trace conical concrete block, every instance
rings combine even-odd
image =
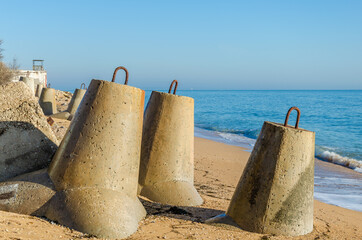
[[[139,190],[140,194],[154,201],[166,204],[185,206],[194,206],[202,204],[203,201],[193,185],[194,179],[194,100],[189,97],[175,95],[176,89],[171,95],[171,85],[169,93],[165,93],[153,91],[144,114],[144,118],[139,185]]]
[[[237,186],[229,206],[227,213],[239,226],[245,230],[260,233],[294,236],[307,234],[313,230],[313,198],[315,133],[310,131],[298,128],[299,116],[299,111],[296,107],[289,109],[286,120],[285,125],[269,122],[265,122],[246,166]],[[287,125],[287,120],[292,109],[298,110],[298,118],[296,127],[291,127]]]
[[[77,110],[80,103],[83,98],[83,97],[86,92],[86,90],[84,89],[75,89],[75,91],[68,106],[67,112],[68,112],[73,115],[75,114],[76,110]]]
[[[56,106],[55,93],[55,89],[51,88],[43,88],[41,95],[39,99],[39,103],[45,115],[51,115],[57,113]]]
[[[37,84],[35,95],[36,97],[40,97],[43,89],[44,87],[44,85],[42,84]]]
[[[137,230],[138,222],[144,217],[146,213],[137,196],[137,192],[144,103],[144,91],[134,87],[101,80],[92,80],[88,89],[49,168],[49,174],[58,192],[52,201],[46,215],[47,217],[67,226],[101,237],[110,238],[123,238],[129,236]]]
[[[24,82],[31,90],[31,91],[34,95],[34,79],[27,77],[20,77],[20,81]]]

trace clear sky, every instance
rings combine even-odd
[[[21,65],[21,69],[32,69],[32,59],[44,59],[49,81],[53,87],[61,89],[73,89],[83,82],[88,84],[92,78],[107,80],[111,79],[114,68],[120,65],[127,67],[130,73],[129,85],[149,90],[156,89],[167,89],[173,79],[179,80],[179,89],[362,89],[362,1],[339,0],[263,1],[159,1],[155,0],[145,1],[130,0],[126,1],[46,1],[42,0],[32,1],[5,0],[0,2],[0,37],[3,41],[5,62],[10,62],[14,56]],[[124,75],[120,73],[116,82],[123,82]]]

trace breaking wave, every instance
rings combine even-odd
[[[196,127],[197,135],[203,137],[222,142],[234,145],[245,147],[251,150],[254,146],[260,132],[260,129],[234,130],[219,129],[212,127],[211,128],[205,127]],[[343,156],[333,151],[336,149],[330,147],[324,146],[320,146],[316,145],[316,153],[315,155],[318,159],[336,164],[352,169],[358,172],[362,173],[362,161],[352,158]]]
[[[358,172],[362,173],[362,162],[358,160],[352,158],[344,157],[334,152],[330,151],[324,151],[316,154],[316,157],[322,160],[326,161],[346,167],[350,168]]]

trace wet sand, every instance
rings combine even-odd
[[[228,145],[201,138],[195,138],[195,185],[204,200],[204,205],[197,207],[175,207],[154,203],[145,199],[141,199],[148,213],[147,217],[141,221],[138,231],[127,239],[231,239],[362,239],[362,212],[354,211],[316,201],[314,201],[314,231],[306,236],[294,237],[274,236],[266,234],[258,234],[249,232],[230,226],[214,226],[203,223],[206,219],[222,213],[226,210],[235,188],[250,154],[240,147]],[[0,239],[96,239],[91,236],[75,231],[40,218],[0,211]],[[339,166],[323,162],[317,162],[317,165],[338,170]],[[60,126],[67,127],[68,121],[55,121]],[[352,170],[341,167],[340,171],[349,171],[353,174]]]

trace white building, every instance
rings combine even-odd
[[[44,70],[43,65],[43,60],[33,60],[33,70],[17,70],[17,72],[14,76],[12,80],[14,82],[16,82],[20,80],[20,77],[28,77],[34,79],[34,84],[36,87],[36,84],[42,84],[45,86],[47,86],[47,72]]]

